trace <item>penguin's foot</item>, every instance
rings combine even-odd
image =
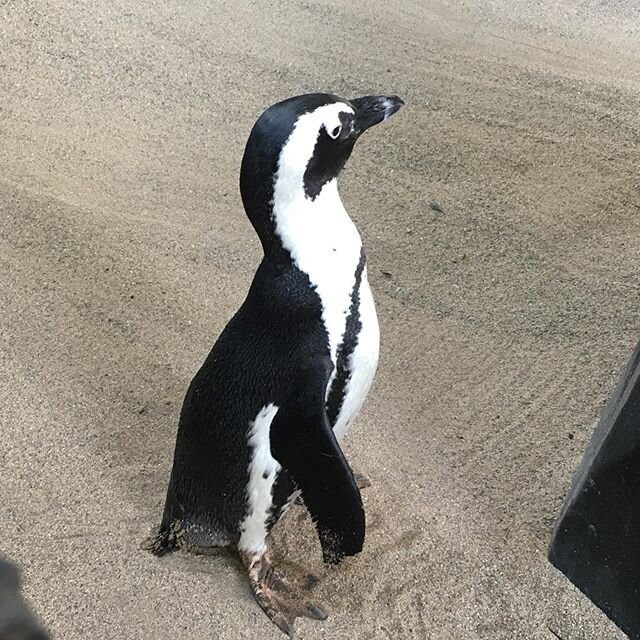
[[[286,578],[275,570],[269,558],[268,552],[258,556],[250,556],[242,553],[242,560],[248,574],[251,588],[258,603],[271,620],[290,638],[294,638],[294,622],[297,617],[306,617],[318,620],[325,620],[328,616],[321,608],[310,602],[305,594],[317,584],[318,578],[312,575],[307,575],[297,579],[293,578]]]

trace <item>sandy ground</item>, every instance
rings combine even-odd
[[[488,2],[321,0],[211,2],[0,2],[0,517],[1,549],[24,568],[26,595],[58,639],[280,639],[256,605],[236,564],[227,556],[153,558],[138,546],[160,517],[183,392],[220,330],[242,300],[261,252],[240,203],[236,182],[243,145],[254,119],[269,103],[294,94],[325,89],[348,96],[388,91],[405,97],[407,108],[360,143],[341,182],[344,201],[365,238],[383,335],[380,369],[370,398],[344,446],[349,458],[374,481],[365,494],[369,534],[364,554],[334,571],[322,570],[318,546],[302,508],[294,509],[274,534],[278,553],[322,573],[318,596],[332,614],[326,622],[299,621],[299,639],[612,640],[624,636],[544,560],[551,528],[598,413],[640,332],[638,265],[640,250],[640,165],[639,161],[640,11],[621,2]]]

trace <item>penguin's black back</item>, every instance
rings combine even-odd
[[[328,337],[322,321],[322,305],[307,276],[289,261],[276,262],[265,258],[259,266],[245,302],[225,328],[188,388],[181,412],[171,475],[162,523],[155,551],[161,554],[179,543],[175,536],[184,535],[188,543],[205,546],[223,543],[236,543],[239,537],[238,526],[247,512],[246,486],[248,482],[251,451],[247,441],[250,425],[262,408],[272,403],[281,407],[295,382],[296,372],[312,355],[329,355]],[[283,469],[274,489],[274,512],[278,511],[291,493],[293,486]]]

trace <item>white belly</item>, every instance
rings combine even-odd
[[[334,432],[338,440],[342,438],[357,415],[367,395],[374,378],[379,356],[379,327],[373,297],[368,283],[365,266],[360,288],[360,319],[362,326],[359,333],[356,346],[348,361],[350,375],[347,380],[343,402],[334,426]]]

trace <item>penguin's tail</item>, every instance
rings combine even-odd
[[[143,544],[143,549],[149,551],[159,558],[179,548],[181,545],[183,535],[179,523],[173,523],[167,527],[163,524],[159,530],[148,537]]]

